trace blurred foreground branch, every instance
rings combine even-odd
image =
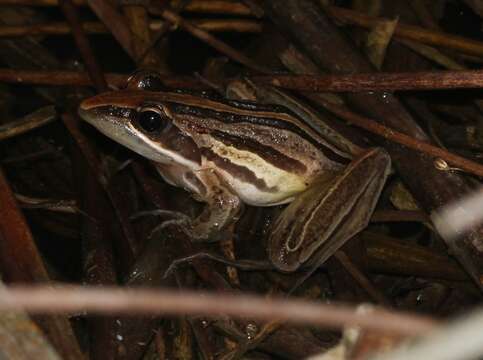
[[[30,313],[69,313],[83,311],[99,314],[116,314],[135,315],[146,314],[232,316],[240,318],[245,317],[260,320],[279,320],[316,325],[332,328],[339,328],[345,326],[358,326],[365,329],[378,330],[412,336],[422,335],[437,328],[439,323],[429,318],[380,309],[376,310],[369,315],[358,312],[355,307],[340,305],[331,305],[299,300],[271,299],[247,295],[222,295],[218,293],[170,290],[158,290],[135,288],[127,290],[113,287],[59,286],[54,287],[48,286],[12,286],[0,291],[0,311],[26,310]]]

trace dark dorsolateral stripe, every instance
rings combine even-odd
[[[238,179],[246,183],[250,183],[260,190],[267,192],[275,192],[279,189],[276,186],[272,187],[268,187],[265,181],[257,177],[254,172],[247,168],[233,163],[228,159],[222,157],[217,154],[210,149],[204,147],[200,149],[203,156],[210,161],[214,163],[220,168],[226,171]]]
[[[254,108],[254,115],[245,115],[229,112],[193,106],[173,102],[169,102],[169,106],[175,113],[205,118],[209,117],[225,123],[248,123],[287,130],[299,136],[309,142],[321,151],[328,158],[333,161],[341,163],[347,163],[347,159],[342,158],[342,157],[323,145],[322,143],[315,139],[295,124],[281,119],[262,116],[257,116]]]
[[[216,130],[211,132],[212,136],[219,141],[228,146],[232,146],[238,149],[250,151],[255,153],[269,163],[288,172],[295,172],[301,174],[305,173],[307,171],[307,167],[302,162],[287,156],[273,148],[262,144],[252,139],[225,133]]]

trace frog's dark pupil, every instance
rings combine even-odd
[[[150,110],[148,110],[140,113],[139,118],[139,123],[142,128],[146,131],[148,132],[152,132],[158,130],[162,127],[163,123],[163,121],[162,117],[158,112]]]

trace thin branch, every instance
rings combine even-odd
[[[135,54],[133,48],[133,36],[128,27],[124,17],[119,12],[114,3],[108,1],[92,0],[87,0],[89,7],[106,26],[120,45],[131,58],[135,60]]]
[[[50,282],[50,277],[26,220],[18,205],[10,185],[0,167],[0,269],[3,277],[6,281],[28,283],[41,282],[46,283]],[[56,348],[63,357],[67,356],[72,359],[83,359],[80,349],[71,326],[66,316],[58,315],[50,317],[34,317]]]
[[[162,14],[164,19],[180,27],[194,36],[203,41],[225,55],[237,62],[259,73],[270,73],[270,70],[258,64],[242,53],[216,38],[207,32],[197,27],[173,12],[165,9]]]
[[[434,30],[429,30],[421,27],[403,24],[399,22],[394,32],[394,36],[408,39],[424,43],[430,45],[442,47],[457,50],[466,54],[483,56],[483,42]],[[366,28],[371,28],[381,21],[389,20],[385,18],[375,17],[351,10],[333,6],[327,6],[326,10],[328,14],[337,20],[347,24],[355,25]]]
[[[252,15],[249,7],[244,4],[240,2],[227,1],[219,0],[215,1],[197,0],[190,1],[185,10],[191,12],[202,13],[239,15],[247,16]]]
[[[87,73],[74,71],[50,70],[18,70],[6,68],[0,68],[0,82],[20,84],[50,85],[53,86],[91,86],[93,85]],[[197,88],[195,89],[206,88],[196,78],[179,76],[166,76],[162,75],[161,79],[164,85],[169,88]],[[125,85],[128,75],[112,73],[105,74],[107,82],[112,87],[119,88]]]
[[[429,222],[430,220],[427,214],[422,211],[416,210],[391,210],[386,209],[382,210],[378,210],[374,211],[370,221],[373,222],[422,222]]]
[[[153,314],[180,315],[232,316],[240,318],[246,317],[257,320],[276,320],[317,325],[332,328],[340,328],[344,326],[358,326],[365,329],[376,330],[413,336],[423,335],[438,328],[438,322],[426,317],[379,309],[370,314],[359,313],[355,307],[296,300],[267,298],[248,295],[234,295],[206,292],[170,290],[157,290],[137,288],[128,290],[117,287],[59,286],[54,287],[48,286],[12,286],[0,292],[0,311],[26,310],[31,313],[66,313],[84,311],[94,314],[119,314],[130,315]]]
[[[382,292],[378,290],[365,274],[359,269],[347,255],[343,250],[339,250],[334,253],[334,257],[338,260],[346,271],[351,275],[354,280],[372,299],[382,305],[386,306],[391,306],[391,302]]]
[[[245,19],[195,19],[192,23],[206,31],[213,32],[230,32],[253,33],[258,33],[262,31],[262,27],[261,23],[253,20]],[[40,24],[16,26],[0,26],[0,37],[17,37],[43,35],[66,35],[72,33],[68,24],[63,22],[52,22]],[[109,31],[104,24],[100,22],[83,22],[82,27],[86,33],[93,34],[105,34]],[[156,31],[168,22],[157,20],[152,20],[149,24],[150,31]]]
[[[268,84],[278,87],[295,90],[315,92],[346,92],[379,91],[416,90],[421,91],[425,90],[483,88],[483,71],[476,70],[474,71],[445,71],[423,72],[379,73],[367,73],[335,75],[285,75],[263,76],[251,77],[252,81]]]
[[[242,3],[223,0],[210,1],[202,0],[193,0],[186,6],[186,11],[198,13],[219,14],[229,15],[248,16],[252,15],[250,9]],[[33,6],[44,6],[49,7],[58,6],[58,0],[0,0],[0,5]],[[129,2],[138,4],[149,7],[149,1],[142,2],[144,1],[136,0],[134,1],[124,0],[119,2],[121,6],[125,5],[129,5]],[[87,0],[73,0],[74,4],[81,6],[87,6]]]
[[[377,73],[334,75],[277,75],[248,77],[252,81],[289,89],[312,92],[347,92],[368,91],[427,90],[465,88],[483,88],[483,71],[436,71],[434,72],[393,73]],[[47,71],[43,70],[35,71],[0,68],[0,82],[63,86],[91,86],[92,84],[85,73],[70,71]],[[161,80],[167,88],[207,88],[197,78],[180,76],[160,75]],[[126,74],[106,74],[107,82],[114,87],[119,87],[125,84],[128,77]],[[233,79],[226,79],[227,84]]]
[[[407,147],[434,157],[442,159],[456,168],[478,176],[483,178],[483,165],[454,154],[425,142],[418,140],[403,133],[394,130],[378,123],[374,120],[361,116],[350,111],[345,108],[322,99],[320,99],[320,103],[329,111],[352,124],[393,142],[398,143]],[[448,170],[452,171],[450,167]]]
[[[71,0],[60,0],[59,3],[60,7],[72,30],[75,42],[91,79],[99,93],[107,90],[107,83],[100,66],[91,47],[90,43],[85,34],[82,27],[76,7]]]
[[[57,114],[54,106],[47,106],[39,109],[27,115],[21,119],[16,121],[6,123],[0,126],[0,141],[17,136],[19,135],[37,128],[56,120]]]
[[[383,354],[370,357],[371,360],[418,360],[422,359],[441,360],[470,359],[479,359],[483,354],[483,334],[481,330],[483,326],[483,312],[480,308],[468,316],[464,317],[433,333],[428,335],[426,338],[411,344],[403,344],[395,350],[386,352]]]
[[[24,209],[38,209],[71,214],[79,214],[80,212],[78,208],[75,200],[62,200],[52,199],[36,198],[15,193],[15,197],[18,202],[20,207]]]

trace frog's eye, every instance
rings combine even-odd
[[[154,108],[148,107],[150,108],[144,108],[139,111],[138,120],[139,125],[144,131],[148,132],[152,132],[157,131],[163,128],[167,125],[168,121],[168,117],[161,109]]]
[[[126,86],[127,89],[137,90],[154,91],[162,91],[164,88],[159,72],[148,70],[139,70],[135,72],[128,78]]]

